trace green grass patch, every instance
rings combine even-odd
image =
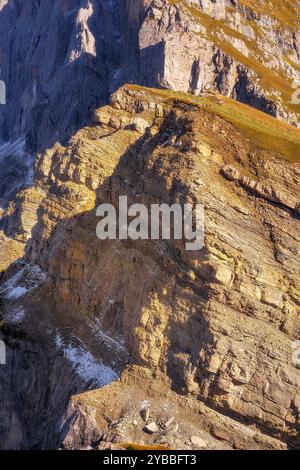
[[[168,102],[177,100],[183,103],[194,105],[222,118],[233,125],[244,133],[246,138],[250,139],[259,146],[264,149],[273,151],[291,161],[300,161],[300,129],[288,124],[251,107],[229,98],[220,95],[204,97],[200,97],[186,93],[167,90],[151,89],[134,85],[126,85],[128,89],[144,91],[147,94],[159,97],[164,101]]]

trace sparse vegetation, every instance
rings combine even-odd
[[[195,20],[206,28],[205,36],[211,41],[223,52],[233,58],[238,62],[254,72],[256,75],[258,82],[263,88],[269,98],[274,99],[276,93],[279,93],[282,104],[288,111],[296,113],[300,110],[291,103],[291,98],[293,91],[293,81],[287,73],[286,69],[268,65],[268,60],[265,46],[269,39],[262,31],[258,29],[255,19],[243,18],[244,24],[252,29],[255,35],[255,39],[250,39],[239,31],[228,26],[225,20],[219,20],[209,15],[204,13],[194,4],[181,0],[182,8]],[[271,0],[267,1],[251,0],[243,0],[238,3],[252,11],[258,16],[266,15],[276,22],[278,28],[286,31],[289,27],[292,30],[298,30],[300,26],[300,17],[295,7],[289,1],[281,1]],[[245,54],[234,45],[234,39],[238,39],[244,43],[249,54]],[[298,71],[300,66],[290,59],[286,59],[286,64]],[[174,0],[169,0],[170,3],[177,4]]]
[[[300,160],[300,130],[285,122],[281,121],[253,108],[226,97],[219,95],[208,97],[198,97],[187,93],[153,89],[150,90],[145,88],[146,92],[158,95],[165,100],[179,100],[186,103],[195,105],[223,118],[245,132],[247,136],[261,147],[267,150],[272,150],[275,154],[279,154],[292,161],[296,161]],[[143,87],[139,87],[132,85],[128,85],[129,88],[136,89],[143,89]]]

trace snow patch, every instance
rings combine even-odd
[[[103,331],[102,325],[100,320],[94,319],[93,323],[89,323],[89,325],[94,334],[106,345],[106,347],[113,351],[117,351],[121,354],[129,355],[128,354],[128,352],[121,337],[113,337]],[[109,303],[111,304],[110,300]]]
[[[30,292],[36,289],[40,285],[46,281],[46,275],[41,269],[38,265],[31,265],[29,264],[19,271],[6,282],[0,289],[0,293],[6,300],[10,301],[14,301],[20,299]]]
[[[9,300],[15,300],[22,297],[23,296],[27,293],[28,293],[28,289],[26,287],[18,286],[17,286],[7,293],[6,298]]]
[[[118,351],[123,353],[127,353],[127,351],[124,345],[119,341],[118,341],[105,333],[102,331],[100,330],[96,332],[96,333],[99,338],[102,339],[105,344],[109,347],[114,350],[118,350]]]
[[[26,314],[26,311],[22,308],[18,308],[14,310],[13,310],[10,312],[9,313],[5,320],[5,323],[9,325],[17,325],[23,322],[25,318]]]
[[[85,346],[76,346],[72,344],[65,345],[60,335],[57,333],[55,340],[57,350],[62,351],[65,358],[69,361],[73,368],[80,378],[86,382],[92,382],[97,387],[102,387],[109,384],[118,378],[118,374],[111,368],[105,365],[100,361],[95,358]]]

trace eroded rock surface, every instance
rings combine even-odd
[[[95,333],[102,335],[102,345],[98,353],[108,363],[118,357],[123,359],[120,370],[129,362],[160,376],[176,391],[184,394],[196,408],[203,405],[208,418],[213,409],[215,422],[232,422],[249,426],[262,446],[299,446],[299,372],[292,360],[294,341],[299,338],[299,307],[300,303],[299,268],[299,163],[288,159],[289,153],[281,140],[274,141],[272,151],[244,127],[237,127],[214,112],[219,97],[196,104],[186,96],[132,86],[123,88],[114,95],[110,105],[100,109],[94,114],[94,125],[80,130],[65,147],[58,144],[36,159],[36,186],[19,194],[24,203],[20,213],[30,207],[31,223],[24,230],[20,218],[18,202],[9,207],[9,219],[13,224],[9,234],[1,234],[7,244],[14,243],[27,262],[39,266],[46,276],[45,281],[25,303],[29,314],[22,328],[39,323],[40,318],[49,318],[54,325],[77,325],[86,340],[85,328],[92,324]],[[205,204],[205,248],[197,252],[187,252],[183,241],[99,241],[96,236],[97,219],[95,209],[102,201],[117,204],[119,195],[128,195],[129,204],[138,202],[143,204],[185,202]],[[257,119],[264,123],[268,132],[275,125],[286,131],[279,122],[258,112]],[[75,438],[69,445],[75,447],[83,428],[72,428]],[[220,105],[222,112],[233,109],[229,100]],[[236,447],[245,447],[245,443],[237,440]],[[91,406],[97,414],[97,402]],[[87,446],[95,438],[89,435]],[[297,140],[298,130],[294,129],[293,134]],[[14,262],[12,251],[10,264]]]
[[[156,86],[198,94],[203,92],[210,93],[217,91],[254,107],[298,125],[297,86],[299,79],[299,24],[298,3],[272,1],[268,2],[251,1],[209,0],[194,1],[186,0],[175,1],[171,0],[136,1],[132,0],[124,3],[128,7],[131,29],[138,31],[138,40],[129,42],[129,32],[127,38],[127,58],[124,68],[127,83],[131,80],[142,85]],[[296,105],[292,103],[294,94]]]
[[[26,136],[28,144],[32,150],[47,148],[57,141],[69,137],[86,123],[95,108],[107,102],[110,92],[110,86],[120,62],[119,42],[120,30],[119,26],[120,18],[118,8],[119,0],[113,2],[106,0],[46,0],[42,2],[36,1],[10,0],[3,5],[0,11],[0,21],[1,29],[0,38],[1,70],[0,79],[5,81],[7,90],[7,104],[0,109],[0,140],[7,141]]]
[[[192,2],[185,0],[54,0],[36,1],[11,0],[0,4],[0,52],[2,59],[0,79],[6,82],[8,104],[0,106],[0,141],[11,141],[25,136],[31,149],[45,150],[58,141],[65,141],[86,123],[95,109],[107,102],[111,93],[125,83],[167,88],[198,94],[219,92],[292,123],[298,126],[299,92],[299,2],[281,1],[260,2],[256,0],[220,1],[206,0]]]

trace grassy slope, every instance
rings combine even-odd
[[[253,28],[256,38],[255,40],[248,39],[239,32],[228,26],[225,20],[217,20],[208,15],[203,13],[196,5],[190,4],[185,0],[180,0],[180,2],[173,0],[169,0],[170,3],[179,4],[195,20],[201,24],[206,28],[208,38],[219,48],[225,53],[229,55],[239,62],[255,72],[259,80],[261,85],[268,94],[270,99],[274,98],[274,91],[279,91],[281,96],[283,105],[290,111],[298,113],[300,108],[291,103],[291,97],[294,91],[291,80],[283,69],[275,70],[265,65],[267,62],[265,55],[264,50],[259,48],[258,44],[261,43],[268,48],[268,40],[259,29],[255,20],[250,20],[244,17],[244,22]],[[296,8],[291,0],[239,0],[239,4],[251,9],[258,15],[266,15],[273,19],[279,32],[289,30],[294,31],[300,29],[300,15]],[[232,45],[232,38],[243,40],[250,53],[248,57]],[[287,56],[286,64],[292,67],[296,70],[299,70],[300,65],[294,64]],[[234,11],[234,7],[230,9]]]
[[[133,85],[126,85],[129,89],[145,91],[145,92],[159,97],[166,101],[170,101],[178,100],[185,103],[195,105],[223,118],[245,133],[245,137],[250,139],[262,148],[273,151],[277,154],[281,154],[290,161],[300,161],[300,130],[286,123],[248,106],[236,101],[221,95],[205,97],[199,97],[186,93],[156,89],[150,89]]]
[[[249,8],[262,15],[267,15],[271,17],[277,21],[279,25],[285,29],[288,27],[295,29],[299,28],[299,15],[297,12],[297,8],[299,8],[299,3],[293,0],[239,0],[239,3],[244,6]]]

